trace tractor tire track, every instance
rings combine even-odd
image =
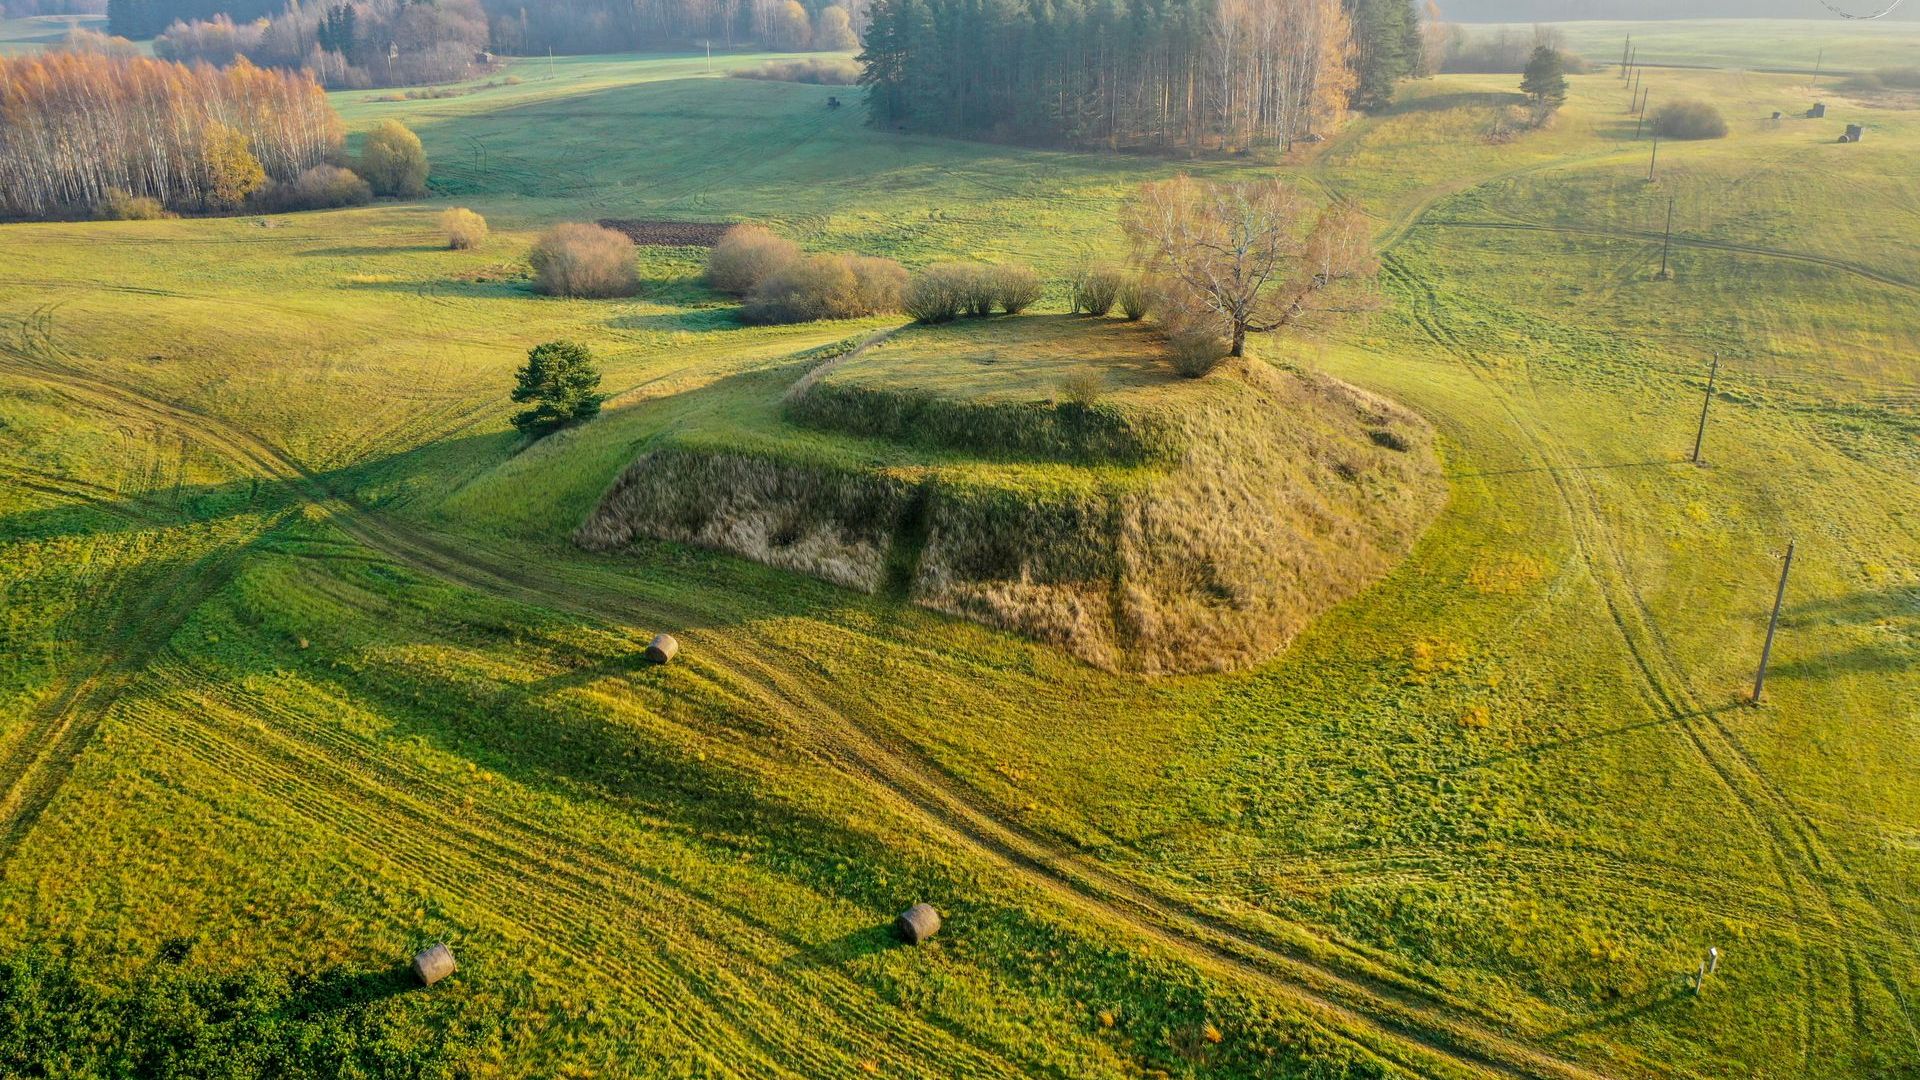
[[[1699,237],[1688,237],[1677,233],[1672,236],[1673,246],[1698,248],[1815,265],[1852,274],[1880,284],[1910,291],[1920,291],[1920,282],[1856,262],[1815,254]],[[1426,228],[1473,229],[1557,233],[1634,240],[1657,245],[1662,239],[1662,233],[1591,226],[1555,225],[1505,221],[1427,219],[1419,223]]]
[[[1599,1075],[1483,1024],[1457,1003],[1437,1001],[1381,971],[1357,971],[1267,939],[1223,919],[1159,895],[1008,823],[960,782],[924,760],[922,751],[845,718],[851,714],[795,687],[758,659],[736,651],[728,658],[750,682],[763,681],[785,700],[787,717],[815,717],[815,751],[892,797],[902,811],[997,862],[1068,907],[1124,927],[1212,970],[1276,993],[1365,1037],[1360,1044],[1418,1073],[1452,1065],[1476,1072],[1518,1077],[1594,1078]],[[580,613],[620,626],[632,625],[633,605],[583,598],[563,584],[536,576],[522,559],[483,556],[475,545],[457,546],[358,506],[279,450],[199,410],[143,396],[137,391],[15,359],[0,365],[105,411],[176,428],[241,465],[285,483],[309,503],[324,508],[343,532],[400,564],[478,591],[508,596],[539,607]],[[727,647],[702,634],[703,644],[718,659]],[[647,605],[670,614],[672,605],[650,598]]]
[[[1439,345],[1462,360],[1550,468],[1549,473],[1565,509],[1579,550],[1600,590],[1640,682],[1656,712],[1676,720],[1696,754],[1767,839],[1770,855],[1792,902],[1795,922],[1820,926],[1826,937],[1842,942],[1839,952],[1849,968],[1848,1007],[1856,1030],[1866,1029],[1856,984],[1860,950],[1843,917],[1848,905],[1842,891],[1859,892],[1818,839],[1812,826],[1744,748],[1719,716],[1724,709],[1705,706],[1639,591],[1619,539],[1603,526],[1604,511],[1597,488],[1518,409],[1490,366],[1445,326],[1436,294],[1391,253],[1384,259],[1389,277],[1410,294],[1418,324]],[[1812,1019],[1818,1009],[1814,980],[1803,959],[1802,1066],[1810,1068],[1813,1061]],[[1884,961],[1865,963],[1895,1002],[1905,1008],[1906,999]],[[1889,937],[1901,940],[1878,906],[1869,904]]]

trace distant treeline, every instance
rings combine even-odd
[[[106,0],[0,0],[0,16],[16,18],[49,15],[100,15],[106,11]]]
[[[1469,22],[1504,22],[1525,23],[1585,20],[1633,20],[1793,18],[1827,20],[1834,16],[1815,0],[1448,0],[1442,5],[1448,19]],[[1856,0],[1838,3],[1842,8],[1865,14],[1885,8],[1889,0]],[[1909,19],[1920,18],[1920,11],[1909,4],[1896,11],[1890,18]]]
[[[286,6],[286,0],[108,0],[106,7],[109,34],[136,40],[154,38],[173,23],[213,19],[221,15],[237,22],[248,22],[275,14]]]
[[[336,150],[343,139],[340,123],[317,83],[305,73],[263,70],[244,62],[222,69],[92,52],[54,51],[0,58],[0,215],[38,217],[84,212],[125,197],[148,198],[179,209],[229,209],[265,179],[289,182]]]
[[[1147,0],[1122,6],[1109,0],[1066,0],[1045,4],[1006,0],[879,0],[873,9],[861,61],[873,122],[947,134],[1074,145],[1199,151],[1287,145],[1323,132],[1351,107],[1374,108],[1389,102],[1396,81],[1420,69],[1424,54],[1420,22],[1410,0]]]
[[[492,22],[495,50],[516,55],[595,53],[711,43],[716,48],[759,45],[782,50],[848,50],[858,47],[858,34],[864,26],[866,0],[665,0],[484,0]]]
[[[478,0],[360,0],[354,3],[289,7],[273,17],[239,23],[222,14],[209,20],[171,24],[155,42],[155,55],[184,62],[230,63],[240,55],[261,66],[310,69],[330,88],[413,85],[457,80],[480,73],[489,41],[488,20]]]
[[[347,22],[361,35],[356,46],[365,53],[354,65],[373,72],[392,45],[404,56],[422,49],[422,42],[408,39],[405,27],[441,23],[449,33],[434,39],[507,54],[596,53],[710,43],[723,48],[754,44],[787,50],[856,48],[864,0],[592,0],[334,0],[303,4],[279,0],[108,0],[109,33],[136,40],[175,34],[169,28],[225,20],[247,33],[250,24],[269,19],[276,28],[267,34],[288,39],[272,46],[280,57],[296,56],[304,63],[318,42],[313,28],[328,22]],[[352,49],[320,47],[325,51],[350,56]],[[402,28],[389,35],[387,26]]]

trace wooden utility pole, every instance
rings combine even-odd
[[[1777,593],[1764,643],[1750,704],[1757,706],[1761,704],[1767,670],[1778,624],[1795,549],[1794,541],[1790,539],[1784,558]]]
[[[1818,52],[1815,71],[1810,82],[1810,87],[1816,87],[1822,70],[1824,58],[1824,47]]]
[[[1666,279],[1669,275],[1669,257],[1675,196],[1670,196],[1666,217],[1665,235],[1663,241],[1662,260],[1659,278]]]
[[[1658,138],[1657,133],[1653,136],[1648,177],[1648,182],[1653,182],[1655,179],[1655,170],[1657,162]]]
[[[1691,458],[1691,462],[1697,466],[1702,464],[1702,452],[1705,432],[1710,404],[1713,399],[1717,378],[1718,355],[1713,358],[1708,385],[1700,416],[1696,439]]]

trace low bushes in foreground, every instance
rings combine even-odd
[[[617,232],[594,224],[570,223],[552,227],[537,240],[529,256],[536,278],[536,290],[549,295],[585,298],[605,298],[631,295],[638,288],[638,276],[632,240]]]
[[[899,310],[908,275],[903,266],[892,260],[862,256],[820,255],[796,259],[768,275],[754,288],[742,310],[742,318],[749,322],[768,324],[854,318]]]
[[[792,61],[772,61],[750,68],[736,69],[729,73],[732,78],[793,82],[819,85],[852,86],[857,84],[861,69],[858,63],[850,59],[829,58]]]
[[[1728,134],[1728,126],[1723,116],[1713,105],[1697,100],[1683,100],[1666,104],[1655,111],[1653,119],[1653,132],[1659,137],[1678,140],[1698,140],[1720,138]]]
[[[449,248],[455,250],[477,249],[485,243],[489,235],[489,228],[483,216],[467,208],[455,208],[445,211],[440,217],[441,228],[447,234]]]

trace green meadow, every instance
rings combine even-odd
[[[1808,75],[1913,66],[1920,41],[1920,26],[1911,22],[1829,18],[1810,3],[1808,19],[1676,19],[1653,21],[1588,20],[1551,24],[1568,47],[1593,62],[1618,65],[1626,36],[1631,35],[1639,62],[1648,65],[1800,73]],[[1507,30],[1531,33],[1532,24],[1468,24],[1470,34]],[[1860,5],[1863,13],[1886,5]]]
[[[1176,161],[966,143],[870,129],[850,90],[720,77],[752,56],[515,61],[511,80],[434,101],[335,96],[352,130],[392,116],[417,129],[434,164],[428,199],[289,216],[0,226],[0,954],[50,943],[88,958],[89,977],[112,986],[172,954],[198,971],[298,975],[337,989],[296,1007],[378,1022],[409,1075],[618,1077],[1920,1076],[1920,546],[1920,112],[1820,91],[1827,119],[1770,121],[1815,99],[1804,75],[1649,69],[1654,99],[1707,98],[1731,121],[1722,141],[1650,147],[1613,72],[1581,76],[1555,125],[1494,146],[1484,132],[1516,97],[1511,76],[1445,76],[1407,84],[1400,104],[1286,160]],[[795,446],[877,460],[898,451],[791,425],[779,402],[810,368],[899,320],[750,328],[699,281],[700,251],[642,247],[639,297],[581,302],[535,296],[523,256],[543,226],[593,218],[759,219],[815,251],[1029,262],[1055,283],[1039,317],[1066,323],[1063,280],[1080,258],[1124,256],[1115,207],[1137,183],[1183,171],[1214,178],[1281,175],[1378,218],[1383,304],[1323,334],[1260,341],[1261,361],[1334,375],[1416,409],[1437,431],[1449,502],[1408,559],[1266,663],[1230,675],[1113,675],[1026,639],[703,549],[659,542],[593,555],[568,539],[627,463],[665,441]],[[511,375],[532,345],[564,336],[595,350],[611,397],[599,419],[528,446],[509,426]],[[947,356],[998,348],[1005,321],[908,331],[846,369],[872,381],[958,378]],[[1657,62],[1783,68],[1762,24],[1746,37],[1687,27]],[[1797,544],[1764,704],[1746,703],[1787,542]],[[429,991],[390,988],[391,974],[432,941],[451,945],[461,970]],[[1164,382],[1090,327],[1087,357],[1128,397]],[[450,205],[486,214],[494,239],[477,251],[447,251],[434,221]],[[896,945],[887,924],[915,901],[939,906],[946,929],[919,949]],[[1044,387],[1065,357],[1026,355],[1005,389]],[[1888,62],[1834,34],[1829,69]],[[1687,460],[1716,355],[1704,468]],[[671,666],[640,657],[658,631],[683,643]],[[1691,979],[1709,947],[1721,958],[1697,993]]]

